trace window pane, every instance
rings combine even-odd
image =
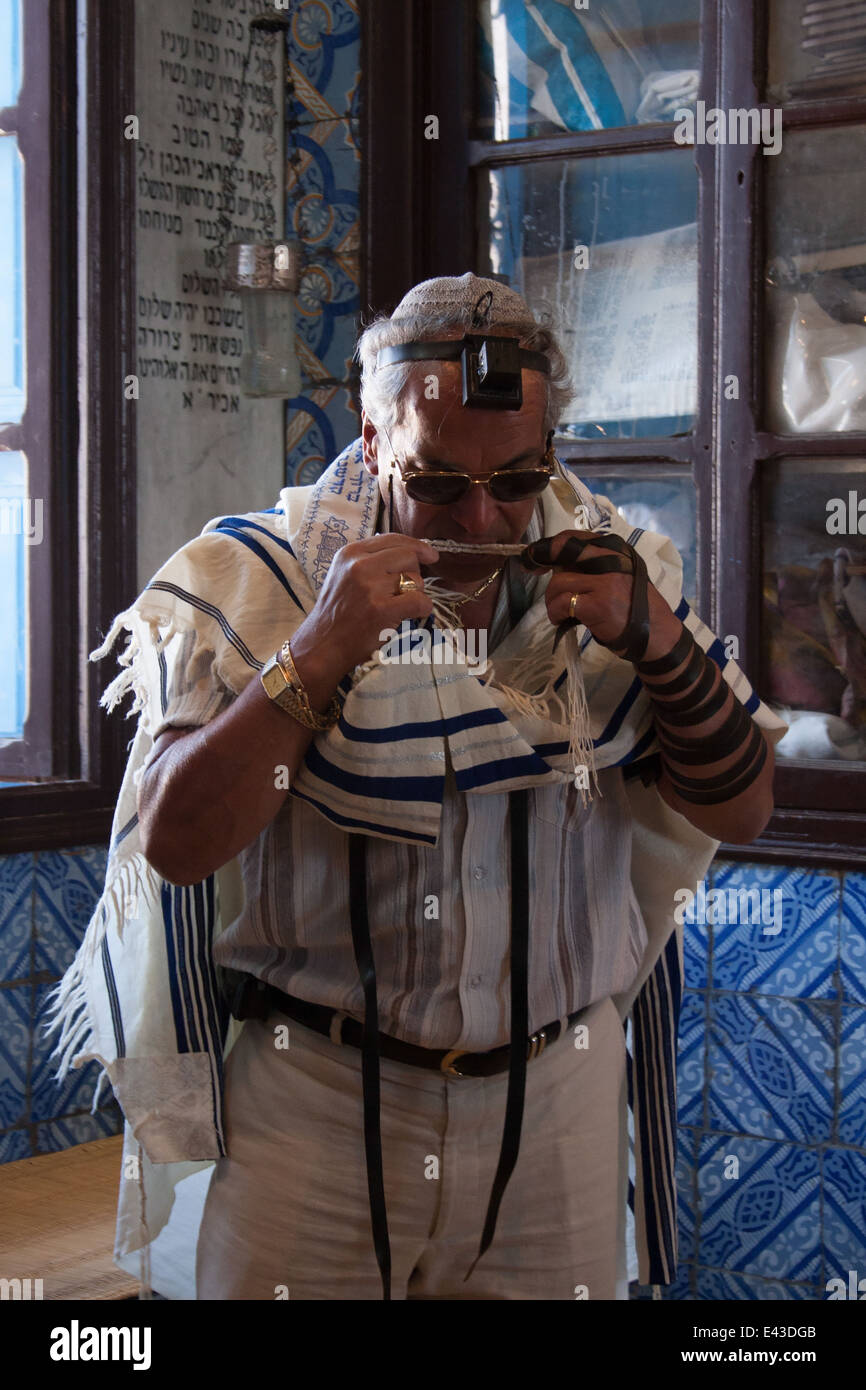
[[[22,167],[15,136],[0,136],[0,206],[5,210],[0,220],[0,424],[19,423],[24,411],[24,289]]]
[[[478,134],[483,138],[502,140],[673,120],[676,109],[693,106],[699,91],[699,0],[565,0],[478,0]]]
[[[763,612],[762,695],[770,704],[784,708],[783,716],[792,727],[776,749],[778,757],[866,761],[866,460],[846,461],[807,459],[764,465],[762,489],[764,596]]]
[[[866,91],[866,6],[859,0],[770,0],[768,95],[774,101],[794,101],[828,95],[863,95]]]
[[[782,154],[767,161],[768,231],[767,307],[768,313],[767,411],[769,427],[782,434],[866,430],[866,226],[862,212],[866,203],[866,125],[789,133]]]
[[[21,81],[20,24],[20,7],[19,0],[0,0],[0,108],[11,107],[17,103]]]
[[[562,423],[562,434],[585,438],[662,436],[686,432],[693,424],[696,401],[697,329],[697,172],[689,153],[672,152],[542,162],[493,168],[482,183],[480,263],[506,279],[525,296],[534,311],[557,327],[577,391]]]
[[[697,514],[695,489],[690,474],[683,470],[675,472],[642,465],[592,465],[593,472],[584,472],[580,466],[572,464],[572,468],[591,492],[608,497],[631,525],[667,536],[672,540],[683,560],[683,593],[693,608],[698,606],[697,581]]]
[[[25,457],[20,453],[0,452],[0,592],[4,596],[0,608],[0,740],[21,737],[25,715],[27,648],[26,558],[28,545],[41,542],[42,509],[33,507],[25,496],[27,471]]]

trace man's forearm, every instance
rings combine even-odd
[[[170,882],[181,885],[197,883],[238,854],[275,818],[286,797],[286,782],[292,781],[314,733],[270,700],[256,676],[230,707],[208,724],[172,741],[150,764],[140,783],[138,805],[145,858]],[[314,708],[322,711],[335,691],[336,677],[319,671],[301,638],[298,642],[297,666]],[[288,775],[277,775],[284,766]]]
[[[760,834],[772,813],[773,751],[767,740],[728,687],[718,667],[694,644],[681,660],[658,675],[636,668],[652,701],[664,769],[658,789],[668,803],[698,828],[717,839],[735,843],[749,843]]]

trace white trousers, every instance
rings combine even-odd
[[[381,1058],[381,1125],[384,1179],[392,1262],[392,1299],[610,1300],[627,1296],[625,1265],[626,1144],[622,1134],[625,1109],[625,1038],[613,1001],[605,998],[584,1013],[587,1047],[568,1032],[528,1064],[520,1153],[500,1207],[494,1240],[467,1283],[463,1279],[477,1254],[502,1137],[508,1076],[459,1079]],[[335,1043],[277,1012],[264,1021],[248,1020],[226,1063],[225,1108],[227,1156],[216,1164],[205,1206],[195,1258],[198,1300],[380,1300],[383,1293],[372,1240],[365,1167],[360,1049]]]

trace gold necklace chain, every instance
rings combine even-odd
[[[453,608],[457,608],[472,600],[476,599],[482,595],[504,569],[504,565],[497,568],[484,582],[479,588],[472,593],[452,603]]]

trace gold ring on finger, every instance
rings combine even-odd
[[[415,580],[401,572],[399,578],[398,586],[395,594],[400,595],[412,591],[417,590],[418,586]]]
[[[579,593],[576,592],[572,594],[569,605],[569,615],[570,619],[575,620],[576,618],[576,609],[577,601],[580,597]]]

